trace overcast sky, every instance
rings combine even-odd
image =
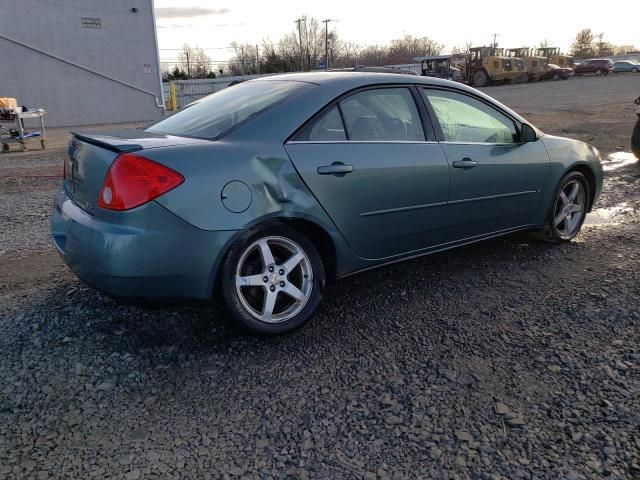
[[[184,43],[205,48],[219,47],[219,50],[206,50],[212,60],[225,61],[231,53],[225,49],[231,42],[260,44],[263,38],[269,37],[275,41],[294,29],[294,20],[305,14],[320,19],[329,18],[338,20],[330,24],[341,39],[361,44],[382,44],[406,34],[429,37],[445,45],[445,52],[470,40],[476,45],[490,44],[495,32],[500,47],[536,46],[545,38],[553,45],[568,50],[577,31],[583,28],[590,28],[597,33],[604,32],[604,40],[616,44],[634,44],[640,48],[640,35],[638,27],[640,9],[634,0],[610,0],[603,2],[588,0],[479,1],[465,0],[431,2],[427,1],[389,2],[333,0],[306,2],[298,0],[277,0],[267,1],[155,0],[161,58],[166,60],[175,58],[175,52],[166,49],[178,48]]]

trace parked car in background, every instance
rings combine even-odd
[[[554,64],[548,64],[548,68],[545,72],[540,75],[540,80],[548,80],[550,79],[555,81],[560,80],[565,80],[570,77],[574,73],[573,69],[565,67],[560,67]]]
[[[623,61],[618,61],[613,64],[613,73],[627,72],[631,72],[635,73],[640,72],[640,62],[633,60],[621,60]]]
[[[459,83],[429,77],[383,73],[323,72],[272,76],[251,80],[211,95],[146,129],[72,134],[61,187],[55,197],[51,221],[53,241],[68,267],[87,283],[116,297],[183,297],[209,299],[219,291],[232,317],[248,331],[279,334],[300,326],[314,314],[324,293],[325,282],[364,270],[522,230],[536,229],[554,243],[573,240],[602,190],[603,171],[599,151],[585,143],[542,133],[512,110],[479,91]]]
[[[606,75],[610,73],[613,67],[612,61],[608,59],[593,59],[584,62],[576,66],[574,70],[576,75],[592,74],[599,75]]]

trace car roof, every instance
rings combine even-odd
[[[249,80],[253,82],[260,81],[293,81],[304,82],[322,86],[329,86],[332,88],[348,90],[364,86],[380,84],[422,84],[430,86],[453,87],[464,90],[471,90],[470,88],[458,82],[431,77],[410,74],[357,71],[326,71],[324,72],[316,72],[294,73],[275,75]]]

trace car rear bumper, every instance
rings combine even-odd
[[[206,299],[212,296],[215,273],[228,244],[232,241],[237,231],[207,231],[198,229],[170,212],[154,201],[127,212],[103,212],[104,218],[97,219],[74,204],[64,192],[59,192],[55,197],[51,220],[52,237],[61,256],[70,269],[84,282],[112,296],[142,298],[183,298]]]

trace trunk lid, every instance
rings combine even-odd
[[[65,161],[66,177],[64,184],[65,191],[71,200],[82,209],[91,214],[95,213],[97,209],[98,198],[102,189],[107,173],[117,156],[122,153],[139,151],[147,149],[208,142],[208,140],[196,139],[152,133],[136,129],[105,131],[97,133],[87,132],[72,132]]]

